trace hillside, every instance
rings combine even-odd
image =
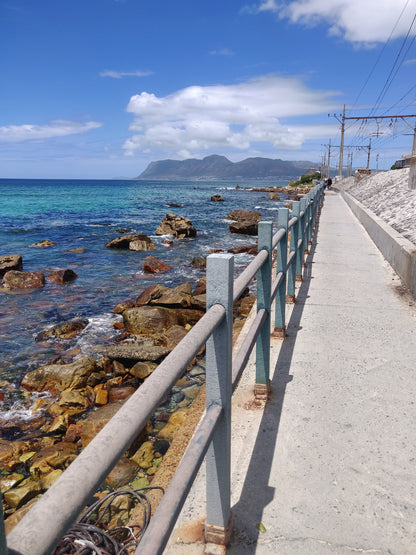
[[[257,157],[246,159],[237,163],[233,163],[224,156],[216,155],[211,155],[201,159],[190,159],[179,161],[170,159],[151,162],[148,166],[136,179],[145,180],[225,180],[236,179],[240,180],[249,179],[296,178],[316,165],[309,161],[289,161]]]

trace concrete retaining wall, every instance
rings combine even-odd
[[[392,228],[371,211],[345,191],[341,191],[342,196],[356,217],[364,227],[375,244],[382,254],[412,293],[416,299],[416,248],[414,244]]]

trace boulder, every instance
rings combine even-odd
[[[145,441],[134,454],[131,458],[138,466],[145,470],[151,467],[153,463],[154,453],[155,453],[154,448],[154,444],[149,441]]]
[[[61,270],[56,270],[52,272],[46,277],[47,281],[62,284],[70,282],[77,278],[77,274],[73,270],[69,269],[59,269]]]
[[[157,364],[153,362],[147,361],[138,361],[128,372],[133,376],[142,380],[143,380],[147,377],[157,368]]]
[[[43,287],[45,282],[45,277],[42,271],[28,272],[14,270],[10,270],[5,273],[2,279],[1,289],[5,290],[24,289],[34,289]]]
[[[36,337],[36,341],[44,341],[44,340],[57,338],[62,339],[68,339],[73,337],[80,333],[88,324],[88,320],[84,319],[77,319],[71,321],[62,323],[51,327],[50,328],[39,333]]]
[[[269,199],[272,200],[280,200],[280,196],[279,193],[275,192],[269,192]]]
[[[76,390],[64,390],[61,395],[59,401],[50,406],[48,410],[49,414],[55,417],[65,414],[66,415],[71,416],[83,413],[89,408],[90,404],[89,400],[80,392]]]
[[[133,461],[124,456],[120,460],[112,470],[105,480],[106,484],[110,486],[111,488],[116,489],[126,485],[135,478],[138,468],[137,464]]]
[[[37,481],[29,480],[25,485],[12,489],[8,491],[4,494],[4,499],[8,505],[12,508],[18,508],[25,504],[26,502],[35,497],[41,493],[41,489],[40,485]]]
[[[157,343],[164,346],[171,351],[175,348],[186,335],[189,332],[182,326],[174,325],[166,331],[158,338]]]
[[[0,277],[3,277],[5,273],[11,270],[19,271],[23,271],[23,264],[21,255],[10,255],[6,256],[0,256]]]
[[[157,273],[163,273],[171,269],[172,269],[172,267],[162,261],[161,261],[155,257],[148,257],[145,262],[143,266],[143,272],[148,273],[156,274]]]
[[[196,230],[189,219],[169,213],[167,213],[165,217],[160,224],[156,230],[156,235],[165,235],[167,234],[175,236],[179,238],[196,237]]]
[[[83,356],[68,364],[55,364],[43,366],[25,375],[22,381],[21,386],[25,389],[33,391],[76,389],[84,388],[87,385],[96,385],[89,383],[90,376],[95,373],[97,376],[97,365],[95,359]],[[101,373],[105,376],[104,372]]]
[[[177,429],[182,423],[186,419],[188,410],[187,408],[181,408],[171,414],[167,423],[159,432],[157,436],[159,440],[160,439],[164,439],[170,441],[173,439],[174,434]]]
[[[106,348],[103,354],[113,360],[121,361],[128,366],[139,361],[146,361],[157,362],[164,358],[170,351],[166,348],[161,346],[149,345],[149,343],[126,343],[112,346]]]
[[[113,313],[117,314],[121,314],[122,312],[128,308],[132,308],[134,305],[133,301],[127,300],[128,301],[124,301],[116,305],[117,306],[113,309]]]
[[[109,241],[105,246],[109,248],[122,249],[127,249],[139,251],[147,251],[156,249],[156,246],[148,236],[144,234],[128,234]]]
[[[56,469],[64,470],[77,456],[77,447],[71,443],[63,441],[43,448],[37,453],[34,456],[31,460],[30,473],[35,479],[46,475]]]
[[[156,284],[148,287],[140,294],[135,301],[134,305],[141,306],[149,304],[151,301],[156,300],[166,293],[171,291],[171,289],[167,287],[160,284]],[[130,306],[125,308],[131,308]]]
[[[203,311],[184,308],[182,309],[175,309],[158,306],[138,306],[123,312],[123,317],[125,328],[129,333],[138,334],[154,333],[168,328],[173,325],[178,324],[184,326],[188,324],[194,325],[203,315]]]
[[[258,231],[258,222],[261,221],[261,217],[260,213],[256,211],[239,210],[235,210],[228,214],[228,219],[236,220],[230,225],[229,229],[231,233],[243,234],[252,235],[257,235]]]
[[[211,201],[216,202],[224,202],[224,198],[220,195],[219,194],[215,194],[211,196]]]
[[[120,401],[98,408],[97,410],[89,412],[85,419],[79,422],[82,426],[81,439],[82,448],[85,448],[88,444],[117,412],[121,407],[125,401]],[[138,430],[138,439],[143,441],[146,431],[147,430]]]
[[[251,211],[239,209],[238,209],[229,213],[227,217],[228,219],[238,221],[246,221],[248,220],[253,221],[257,221],[255,222],[261,221],[261,217],[260,212],[256,211]]]
[[[240,247],[236,247],[228,249],[228,252],[234,254],[238,254],[245,253],[251,255],[257,255],[258,249],[257,245],[256,244],[254,245],[249,245]]]

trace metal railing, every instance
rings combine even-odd
[[[271,308],[275,299],[274,333],[284,336],[286,302],[295,302],[295,281],[301,279],[304,254],[311,242],[316,219],[323,201],[323,185],[319,184],[299,201],[294,201],[290,221],[288,208],[280,208],[278,214],[278,229],[273,236],[272,222],[259,222],[258,254],[234,282],[234,256],[227,254],[212,254],[207,259],[207,308],[204,316],[127,401],[50,488],[7,536],[8,555],[45,555],[51,553],[120,458],[145,426],[148,420],[202,347],[206,343],[206,410],[199,423],[174,476],[136,550],[137,555],[153,555],[162,553],[201,464],[206,459],[207,479],[206,540],[226,544],[231,513],[230,506],[231,396],[248,361],[252,349],[256,346],[256,376],[255,395],[267,399],[269,385]],[[257,314],[238,353],[232,361],[232,341],[233,307],[255,275],[257,279]],[[0,553],[7,554],[3,522],[0,514]],[[275,278],[272,277],[272,258],[275,248],[277,252]]]

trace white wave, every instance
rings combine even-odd
[[[89,322],[77,339],[76,346],[81,350],[82,354],[88,354],[93,347],[101,344],[114,337],[117,333],[113,325],[116,322],[121,321],[122,316],[111,313],[107,313],[102,315],[89,318]]]

